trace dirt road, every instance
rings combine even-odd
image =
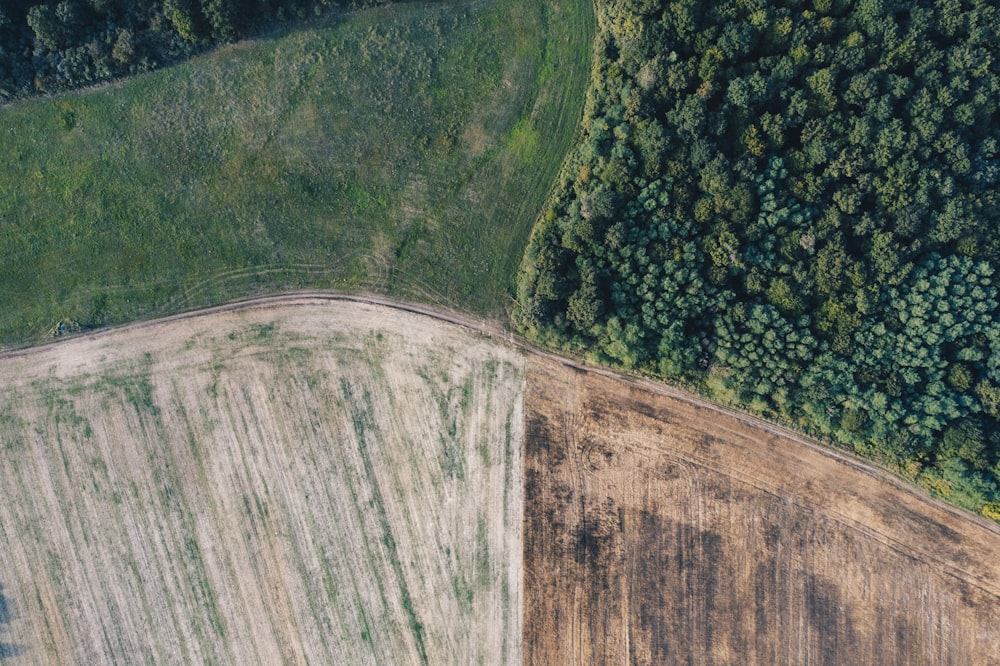
[[[40,427],[29,463],[9,455],[0,477],[36,518],[1,517],[9,544],[32,537],[51,552],[87,537],[79,530],[101,503],[76,498],[79,468],[98,485],[131,432],[148,433],[145,456],[162,477],[143,480],[150,512],[120,524],[142,524],[170,505],[173,458],[186,470],[202,466],[186,442],[167,456],[154,447],[188,428],[204,440],[266,448],[260,434],[307,427],[345,442],[335,457],[356,463],[339,485],[360,488],[384,468],[415,493],[409,501],[366,490],[371,511],[358,510],[353,530],[365,535],[356,545],[383,542],[364,567],[396,582],[375,588],[394,639],[374,648],[361,620],[339,619],[344,634],[361,636],[352,654],[419,659],[424,655],[472,655],[469,639],[478,631],[510,658],[523,648],[527,664],[635,661],[639,663],[986,663],[1000,651],[1000,526],[933,499],[885,471],[769,422],[727,409],[664,384],[593,367],[535,348],[494,321],[374,296],[308,291],[265,297],[83,335],[49,345],[0,353],[8,385],[44,388],[34,398],[38,426],[13,407],[0,415],[0,434],[18,433],[22,444]],[[294,573],[257,563],[243,573],[269,581],[266,592],[245,588],[242,598],[277,604],[259,631],[250,621],[233,619],[233,600],[213,592],[167,592],[187,605],[155,611],[202,628],[186,630],[188,645],[201,645],[195,635],[235,623],[241,636],[270,636],[255,654],[307,654],[313,639],[295,640],[294,618],[324,606],[293,585]],[[68,565],[45,555],[23,544],[2,564],[6,572],[28,567],[23,590],[1,579],[7,597],[35,595],[38,607],[89,616],[104,587],[93,580],[76,607],[59,593]],[[292,488],[314,473],[280,457],[242,472],[232,463],[193,476],[221,489],[268,485],[272,476]],[[186,581],[234,575],[206,528],[137,559],[174,561],[192,540]],[[459,428],[451,414],[464,414],[468,450],[445,444],[428,454],[437,467],[388,458],[397,429],[438,445]],[[405,554],[433,562],[435,548],[463,556],[458,580],[448,553],[436,574],[449,592],[437,602],[427,587],[416,597],[421,575]],[[309,417],[323,402],[265,388],[290,368],[301,391],[335,396],[331,427]],[[458,509],[451,519],[467,526],[440,543],[414,521],[443,504]],[[357,324],[410,342],[385,351],[398,367],[386,374],[375,339],[347,344],[344,331]],[[92,386],[107,375],[99,399],[113,402],[118,426],[85,424],[77,405],[100,412]],[[207,411],[172,379],[180,370],[198,378],[203,394],[227,398]],[[484,612],[500,630],[464,629],[434,634],[434,628]],[[422,400],[418,422],[399,422],[392,407],[404,393]],[[520,535],[520,445],[523,427],[524,565],[510,549]],[[478,494],[454,503],[464,487],[419,480],[454,478],[474,474]],[[496,507],[498,495],[504,508],[472,524],[459,508],[468,502]],[[68,623],[44,625],[51,645],[75,645]],[[476,348],[472,358],[451,352],[418,360],[417,350],[446,342],[446,349]],[[307,335],[279,324],[291,312],[312,313]],[[481,430],[504,434],[485,457],[474,442]],[[482,532],[497,563],[475,566]],[[274,527],[303,520],[284,507],[270,521]],[[523,571],[524,621],[517,612],[523,580],[485,572]],[[71,521],[55,533],[37,527],[54,515]],[[348,358],[309,339],[347,345],[356,360]],[[292,358],[334,354],[312,370]],[[270,540],[260,563],[287,557]],[[527,384],[526,398],[511,389],[521,372]],[[235,512],[254,493],[223,502]],[[492,598],[468,587],[489,580]],[[420,604],[452,605],[450,613],[425,610]],[[432,368],[454,367],[442,385]],[[191,524],[180,521],[172,536],[191,534]],[[115,596],[115,617],[133,602]],[[481,473],[461,462],[471,457],[482,459]],[[364,461],[369,436],[380,453]],[[198,561],[211,563],[211,574],[197,574]],[[317,489],[330,484],[314,478],[301,483]],[[273,401],[298,407],[283,416]],[[137,355],[136,338],[155,351]],[[363,487],[396,488],[385,479]],[[498,367],[488,359],[495,350],[504,359]],[[262,417],[277,425],[249,427]],[[114,561],[96,550],[95,561]],[[322,460],[317,442],[311,460]]]

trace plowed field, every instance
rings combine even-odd
[[[525,454],[525,664],[570,664],[997,664],[1000,655],[1000,536],[994,528],[932,502],[916,492],[859,470],[852,464],[712,409],[633,388],[614,380],[547,361],[532,363],[529,373]]]

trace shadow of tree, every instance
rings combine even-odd
[[[0,583],[0,636],[7,631],[7,626],[14,618],[11,601],[3,593],[4,586]],[[17,644],[4,642],[0,641],[0,661],[5,659],[19,656],[25,652],[25,648]]]

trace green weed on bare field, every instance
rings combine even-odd
[[[454,327],[377,308],[312,300],[279,309],[248,309],[67,342],[6,360],[0,371],[0,592],[0,657],[21,654],[31,664],[166,663],[267,664],[277,663],[520,664],[521,458],[524,364],[519,353]]]

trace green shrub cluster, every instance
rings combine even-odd
[[[272,22],[321,14],[329,8],[379,4],[373,0],[0,0],[0,102],[44,92],[53,92],[95,83],[117,77],[148,71],[162,65],[178,61],[213,46],[253,34]]]
[[[996,500],[1000,452],[1000,322],[996,266],[1000,251],[1000,57],[1000,11],[984,0],[721,0],[598,0],[600,28],[582,138],[527,249],[519,287],[517,323],[531,337],[605,362],[682,379],[715,395],[828,437],[895,468],[956,503],[979,511]]]

